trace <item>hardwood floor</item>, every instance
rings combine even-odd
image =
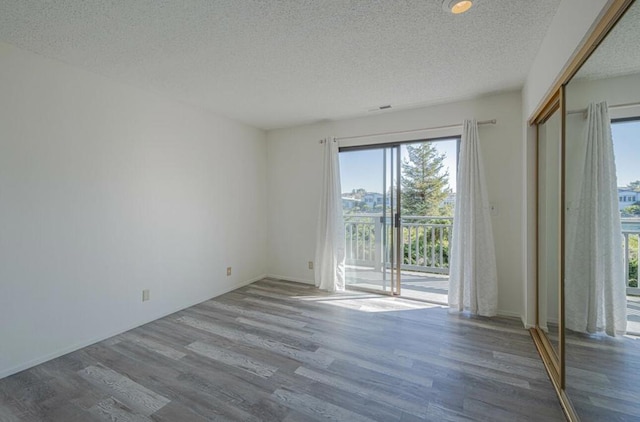
[[[271,279],[266,279],[1,380],[0,381],[0,421],[228,421],[289,421],[320,420],[349,421],[488,421],[564,421],[561,408],[528,332],[516,320],[479,318],[450,314],[445,307],[401,299],[353,292],[330,295],[308,286]]]
[[[640,384],[638,380],[638,371],[640,367],[640,338],[632,335],[614,338],[601,334],[588,335],[567,330],[565,334],[566,350],[566,391],[580,419],[585,422],[596,421],[640,421]]]

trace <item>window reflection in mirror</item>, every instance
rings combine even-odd
[[[640,229],[640,117],[613,119],[611,126],[616,167],[617,181],[618,208],[620,212],[623,238],[624,262],[624,277],[627,293],[627,332],[640,335],[640,288],[638,288],[638,264]]]

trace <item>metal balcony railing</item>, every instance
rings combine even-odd
[[[449,270],[449,248],[453,218],[449,217],[425,216],[409,216],[401,218],[403,261],[400,269],[408,270],[448,274]],[[389,262],[391,237],[391,216],[384,217],[380,214],[345,214],[344,218],[345,224],[346,264],[371,267],[379,271],[385,263]],[[383,227],[387,228],[385,233]]]

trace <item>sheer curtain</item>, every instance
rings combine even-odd
[[[494,244],[488,199],[479,144],[477,121],[464,120],[464,124],[460,150],[455,209],[451,250],[449,293],[448,299],[450,308],[457,311],[468,310],[473,313],[485,316],[494,316],[497,312],[497,274]]]
[[[606,102],[588,104],[584,137],[586,154],[576,157],[567,156],[567,161],[573,158],[584,161],[576,203],[567,212],[567,232],[565,282],[565,323],[567,328],[575,331],[592,333],[603,331],[612,336],[625,334],[626,328],[626,291],[623,259],[623,242],[617,194],[617,181],[609,114]]]
[[[322,187],[317,228],[317,238],[315,258],[315,284],[318,288],[332,292],[337,291],[343,291],[345,286],[345,237],[341,198],[341,191],[338,148],[337,142],[332,138],[325,138],[323,142],[323,168]]]

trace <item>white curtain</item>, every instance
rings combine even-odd
[[[337,291],[343,291],[345,286],[345,234],[342,210],[339,162],[337,142],[332,138],[326,138],[323,142],[323,167],[322,188],[317,229],[317,238],[315,258],[315,284],[318,288],[332,292]]]
[[[584,140],[587,154],[576,157],[566,156],[568,171],[574,160],[585,160],[576,164],[582,171],[581,183],[576,198],[567,210],[566,219],[567,234],[565,280],[565,323],[567,328],[575,331],[592,333],[603,331],[612,336],[625,334],[626,328],[626,292],[623,256],[623,241],[618,203],[616,171],[607,102],[588,105]]]
[[[457,182],[456,201],[453,225],[453,235],[451,249],[449,294],[448,299],[451,310],[467,310],[475,314],[486,316],[496,316],[498,298],[496,261],[490,213],[479,143],[477,121],[465,120],[462,135]]]

